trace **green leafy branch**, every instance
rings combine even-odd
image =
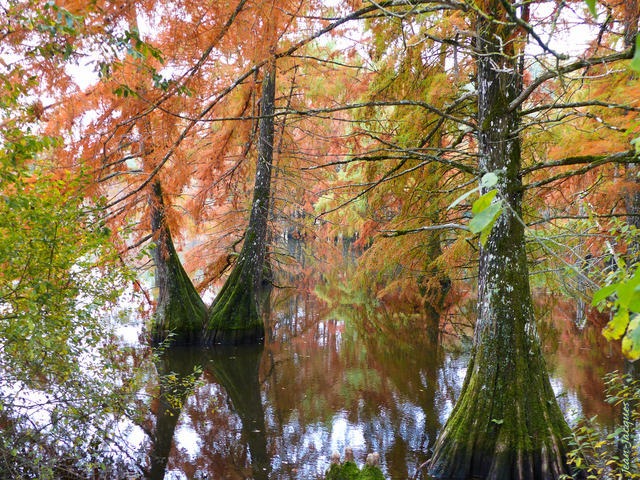
[[[609,340],[617,340],[622,338],[622,346],[623,354],[633,360],[640,358],[640,268],[636,267],[633,275],[628,275],[623,267],[617,274],[619,280],[611,283],[601,288],[594,293],[592,301],[592,306],[598,306],[601,311],[606,308],[613,310],[615,314],[603,330],[603,335]]]
[[[472,218],[469,223],[469,230],[475,234],[480,234],[480,241],[482,246],[484,246],[493,227],[497,219],[504,209],[504,201],[497,196],[497,189],[492,189],[479,196],[472,205]],[[501,170],[493,172],[488,172],[481,177],[480,185],[460,196],[448,207],[448,210],[454,208],[470,196],[476,192],[492,188],[497,184]]]

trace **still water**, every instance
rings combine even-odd
[[[173,372],[178,380],[197,377],[197,383],[186,392],[175,387],[169,399],[178,400],[173,406],[164,400],[155,406],[155,421],[152,430],[151,478],[156,479],[308,479],[321,478],[328,466],[331,453],[351,446],[360,465],[368,452],[378,451],[385,476],[395,479],[422,478],[420,470],[461,389],[469,354],[462,344],[436,338],[419,315],[401,315],[344,306],[330,310],[311,294],[298,294],[274,303],[265,346],[219,347],[214,349],[172,348],[163,353],[155,364],[159,373]],[[599,415],[598,426],[607,432],[615,427],[618,413],[604,402],[602,374],[621,367],[618,354],[603,347],[597,329],[578,330],[570,321],[541,328],[554,390],[567,417]]]

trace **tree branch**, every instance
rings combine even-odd
[[[591,168],[607,163],[640,163],[640,158],[635,161],[631,161],[636,155],[635,150],[627,150],[629,151],[620,152],[610,155],[590,155],[569,157],[551,162],[543,163],[539,163],[523,169],[522,172],[523,176],[538,170],[560,166],[587,164],[593,164]]]
[[[468,227],[464,225],[457,224],[451,223],[446,224],[425,226],[418,228],[414,229],[398,230],[386,230],[381,232],[384,233],[383,237],[396,237],[408,234],[419,233],[419,232],[446,229],[459,229],[467,231],[470,231]]]
[[[633,55],[633,49],[627,49],[625,51],[599,57],[580,59],[572,63],[566,65],[555,70],[549,70],[535,79],[524,89],[520,95],[509,104],[508,111],[511,112],[518,108],[537,88],[545,82],[558,76],[591,66],[607,64],[622,60],[631,59]]]

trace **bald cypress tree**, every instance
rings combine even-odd
[[[152,230],[155,243],[153,250],[153,257],[156,268],[156,285],[158,289],[158,295],[157,306],[152,331],[153,340],[157,342],[165,340],[171,334],[172,342],[179,343],[195,343],[200,340],[202,328],[206,317],[206,307],[182,265],[174,246],[170,230],[166,222],[165,207],[160,181],[155,181],[152,187],[149,201],[150,205]]]
[[[250,217],[243,246],[232,272],[209,310],[204,332],[204,341],[208,343],[217,343],[234,344],[259,342],[264,338],[264,324],[261,312],[266,290],[264,285],[268,269],[265,264],[267,245],[267,233],[273,153],[276,69],[274,61],[265,72],[262,84],[261,107],[261,115],[259,126],[258,158],[255,179],[255,185]]]
[[[435,446],[428,473],[437,478],[450,479],[482,478],[489,480],[557,480],[566,472],[564,438],[569,437],[569,428],[558,405],[550,383],[536,328],[529,279],[522,212],[523,188],[519,109],[509,106],[521,94],[523,69],[510,41],[518,26],[480,15],[477,21],[477,63],[479,168],[486,172],[502,171],[497,185],[498,193],[505,206],[480,253],[478,286],[479,290],[478,311],[472,354],[461,394]],[[492,0],[485,8],[491,12],[505,12],[500,2]]]

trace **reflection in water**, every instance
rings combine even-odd
[[[243,439],[248,445],[251,458],[251,467],[253,478],[257,480],[269,479],[270,467],[265,428],[265,417],[259,378],[259,370],[263,349],[263,345],[251,345],[249,346],[226,347],[220,346],[207,352],[207,368],[212,371],[218,384],[223,387],[230,401],[234,412],[240,419]]]
[[[167,466],[171,470],[174,464],[191,478],[196,475],[206,479],[205,471],[198,468],[199,459],[195,464],[191,463],[192,457],[204,456],[206,439],[211,439],[213,448],[222,447],[211,457],[214,461],[211,467],[214,478],[246,478],[247,450],[242,448],[238,449],[213,435],[206,415],[220,413],[224,416],[237,416],[239,423],[232,423],[234,429],[233,442],[248,446],[251,470],[250,476],[257,480],[265,480],[269,478],[270,461],[268,457],[263,406],[258,375],[263,349],[263,345],[253,346],[220,346],[213,348],[173,347],[160,353],[157,367],[159,375],[171,375],[174,388],[169,394],[161,389],[159,406],[153,438],[152,465],[149,477],[153,480],[164,479]],[[188,380],[196,369],[204,370],[201,386],[193,393]],[[182,443],[186,443],[181,452],[171,452],[175,436]],[[188,424],[180,417],[181,409],[176,405],[184,405],[183,410],[190,416]],[[226,395],[227,408],[218,407],[222,395]],[[187,399],[188,392],[193,394]],[[179,419],[183,423],[178,427]],[[221,432],[226,433],[224,427]]]
[[[164,351],[157,357],[156,368],[160,376],[166,376],[173,373],[176,379],[171,383],[177,387],[170,392],[161,386],[159,394],[155,427],[152,434],[153,449],[151,453],[151,468],[148,476],[152,480],[160,480],[164,478],[167,461],[170,453],[173,439],[180,412],[180,406],[185,400],[190,389],[184,387],[183,383],[194,371],[194,367],[200,367],[202,363],[201,350],[184,347],[175,347]]]
[[[331,453],[352,445],[358,463],[362,466],[367,452],[380,451],[381,466],[387,478],[404,479],[413,477],[419,467],[428,457],[430,448],[455,403],[464,377],[468,356],[445,351],[419,315],[389,313],[348,303],[329,312],[319,307],[309,294],[293,296],[274,306],[266,345],[204,349],[170,349],[162,358],[157,370],[187,376],[200,364],[203,372],[201,381],[185,400],[181,412],[173,412],[169,406],[158,408],[151,478],[267,479],[320,478],[328,466]],[[553,341],[556,346],[547,355],[555,389],[562,407],[602,414],[601,425],[606,431],[612,427],[616,413],[603,402],[602,386],[596,378],[601,371],[615,368],[599,348],[587,349],[585,338],[571,331],[572,344],[563,344],[565,332],[555,328]]]

